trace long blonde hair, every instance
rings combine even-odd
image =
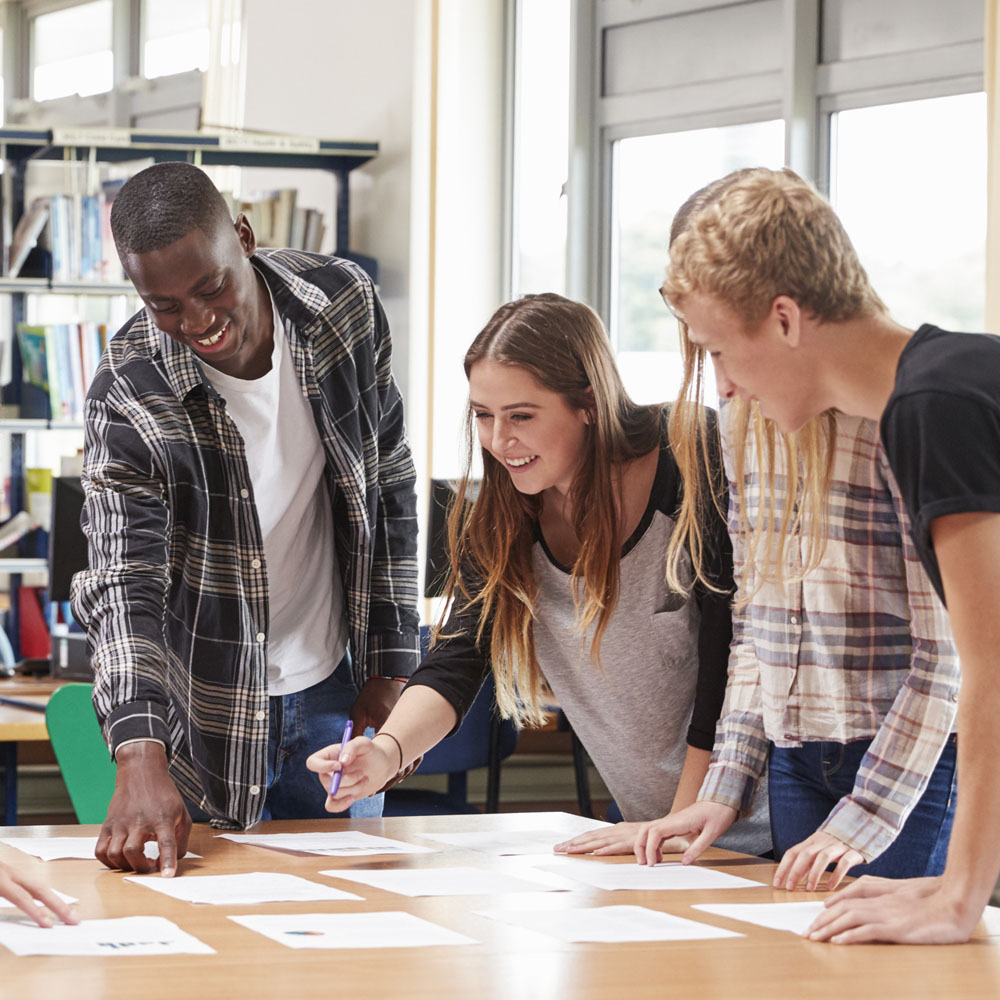
[[[736,171],[695,192],[678,211],[671,226],[670,261],[661,293],[671,307],[682,311],[684,297],[695,290],[714,296],[739,315],[751,337],[778,295],[787,295],[822,321],[835,322],[884,313],[886,308],[872,288],[847,235],[830,205],[809,185],[791,171],[755,168]],[[834,411],[822,413],[793,433],[784,434],[752,404],[736,399],[730,404],[728,431],[733,448],[735,488],[742,490],[746,481],[746,445],[752,439],[760,496],[759,518],[750,525],[745,502],[741,503],[739,529],[747,543],[738,603],[745,606],[764,583],[786,584],[799,580],[821,562],[828,534],[828,500],[836,434]],[[678,528],[670,542],[668,569],[677,564],[675,549],[700,547],[701,522],[695,513],[705,506],[700,469],[702,458],[690,443],[704,430],[696,415],[703,393],[704,350],[690,343],[685,324],[679,319],[684,375],[680,399],[671,412],[670,438],[685,484]],[[783,477],[785,502],[780,508],[776,501],[779,477]],[[793,546],[804,551],[801,561],[791,559]]]
[[[553,293],[528,296],[500,307],[470,346],[464,360],[466,376],[481,359],[523,369],[545,388],[560,394],[570,408],[589,412],[582,460],[571,490],[572,525],[581,546],[571,571],[579,632],[583,637],[592,626],[591,658],[599,661],[599,647],[619,597],[621,543],[613,467],[649,453],[660,445],[661,407],[636,405],[624,390],[605,330],[598,316],[588,307]],[[541,495],[522,494],[514,486],[508,471],[482,447],[483,477],[476,498],[470,478],[477,438],[470,408],[466,420],[467,453],[465,467],[449,517],[450,571],[445,596],[477,611],[476,643],[488,642],[499,710],[520,724],[543,724],[543,681],[535,653],[532,624],[537,590],[530,557],[542,504]]]

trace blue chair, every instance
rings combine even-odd
[[[446,793],[397,786],[385,794],[384,815],[391,816],[466,813],[479,813],[480,809],[467,801],[468,771],[488,767],[485,812],[498,812],[501,762],[515,750],[518,736],[516,726],[509,720],[502,720],[496,711],[494,680],[489,676],[456,733],[443,740],[428,752],[414,774],[444,774],[448,776]],[[424,625],[421,629],[421,652],[426,654],[430,630]]]

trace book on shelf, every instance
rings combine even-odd
[[[37,245],[39,237],[49,219],[50,203],[48,198],[41,197],[34,199],[19,221],[12,235],[9,252],[8,277],[15,277],[19,275],[31,250]]]
[[[17,334],[22,370],[20,390],[20,416],[26,418],[41,418],[82,423],[85,397],[106,345],[107,334],[105,324],[86,322],[82,323],[41,326],[19,325]]]
[[[106,182],[99,193],[87,195],[55,193],[34,198],[18,222],[8,249],[8,276],[49,277],[55,283],[84,281],[101,282],[123,282],[125,278],[115,248],[110,226],[111,203],[119,185],[115,182]],[[37,246],[42,253],[28,257]]]
[[[262,247],[301,249],[319,253],[326,229],[322,213],[319,209],[301,207],[297,203],[297,190],[292,187],[263,192],[257,192],[246,199],[238,199],[229,194],[225,194],[233,219],[241,212],[247,217],[253,230],[257,244]]]
[[[50,196],[48,238],[51,255],[51,277],[54,282],[88,281],[119,282],[125,279],[115,250],[110,228],[111,203],[103,193],[93,195],[57,194]]]

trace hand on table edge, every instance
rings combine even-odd
[[[72,905],[64,901],[54,892],[41,882],[29,877],[0,861],[0,896],[7,899],[35,921],[40,927],[49,928],[53,925],[53,915],[64,923],[71,925],[79,923],[79,918]]]
[[[792,891],[803,888],[807,891],[820,891],[823,876],[830,864],[836,864],[824,888],[830,891],[836,889],[851,868],[865,863],[866,859],[856,850],[832,835],[821,831],[817,831],[807,838],[787,850],[780,861],[772,882],[774,888]]]
[[[115,790],[95,848],[95,857],[108,868],[145,874],[159,870],[164,878],[176,875],[178,859],[186,854],[192,822],[183,800],[168,772],[165,748],[157,741],[138,741],[119,747],[115,755],[117,766]],[[156,861],[145,856],[144,846],[151,841],[158,843],[159,857]]]

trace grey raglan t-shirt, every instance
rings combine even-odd
[[[665,555],[680,500],[680,475],[664,429],[658,465],[649,501],[641,521],[622,549],[619,601],[602,641],[599,665],[591,661],[589,643],[576,632],[570,569],[555,562],[538,531],[531,555],[538,585],[534,638],[541,671],[627,820],[651,820],[666,814],[671,807],[688,745],[711,751],[725,690],[731,629],[732,560],[727,532],[720,516],[705,541],[709,570],[724,594],[696,586],[689,598],[670,590],[665,579]],[[454,610],[443,632],[451,636],[432,648],[410,683],[431,686],[454,706],[461,720],[489,670],[489,636],[475,644],[475,614]],[[719,846],[756,854],[771,850],[765,782],[761,785],[752,814],[739,821],[719,842]]]

